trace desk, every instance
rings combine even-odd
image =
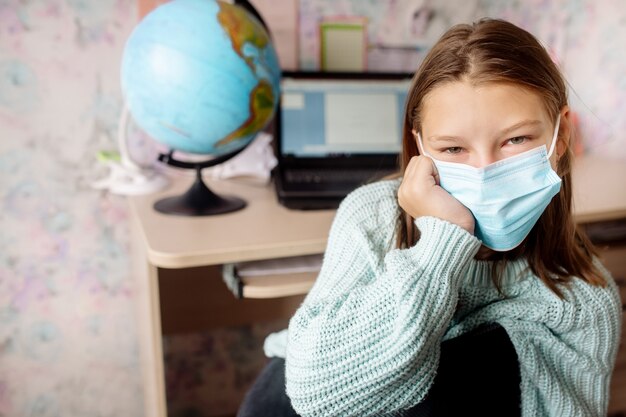
[[[324,251],[330,226],[335,214],[334,210],[312,211],[295,211],[286,209],[277,202],[273,187],[253,185],[244,181],[210,181],[209,185],[217,193],[241,196],[249,202],[243,211],[215,216],[195,218],[165,215],[152,209],[153,202],[163,197],[182,193],[190,186],[192,178],[179,178],[167,191],[147,196],[129,197],[133,234],[133,254],[136,276],[138,280],[139,332],[145,394],[145,412],[148,417],[166,416],[161,320],[159,300],[158,268],[181,268],[320,253]],[[574,163],[574,208],[577,222],[591,222],[626,218],[626,163],[593,157],[582,157]]]

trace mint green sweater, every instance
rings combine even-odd
[[[617,288],[609,273],[599,265],[609,283],[608,287],[595,287],[575,278],[564,291],[564,299],[559,298],[528,270],[525,261],[510,262],[503,275],[503,297],[492,284],[490,263],[473,259],[481,242],[460,227],[433,217],[418,218],[416,222],[422,237],[414,247],[401,250],[393,248],[397,204],[396,193],[399,181],[382,181],[359,188],[348,196],[341,205],[332,226],[321,272],[314,286],[290,321],[286,344],[286,390],[296,411],[303,416],[370,416],[411,407],[423,400],[432,385],[438,365],[441,342],[464,333],[486,322],[496,322],[505,328],[518,354],[521,374],[522,416],[606,416],[609,384],[620,336],[621,307]]]

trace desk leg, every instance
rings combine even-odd
[[[133,260],[134,258],[137,294],[136,295],[138,310],[138,330],[141,366],[142,366],[144,395],[144,416],[149,417],[167,417],[162,338],[162,332],[160,311],[158,269],[147,261],[147,255],[142,241],[135,228],[133,235],[134,247]]]

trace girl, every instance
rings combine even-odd
[[[286,345],[286,391],[297,414],[304,416],[398,415],[428,400],[444,363],[442,345],[484,326],[497,324],[514,348],[519,396],[515,408],[522,416],[606,416],[609,384],[619,341],[621,307],[617,290],[609,273],[597,260],[591,243],[577,230],[571,212],[571,124],[564,80],[545,50],[531,34],[505,21],[483,20],[473,25],[456,25],[441,37],[416,72],[406,105],[401,162],[402,178],[380,181],[357,189],[342,202],[332,226],[323,266],[316,283],[291,320]],[[447,392],[450,403],[475,384]],[[492,350],[496,356],[499,351],[486,339],[475,352]],[[498,358],[480,358],[477,374]],[[490,392],[482,392],[482,400],[489,402]]]

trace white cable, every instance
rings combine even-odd
[[[120,156],[120,162],[109,160],[105,162],[110,169],[108,177],[91,183],[92,188],[99,189],[104,189],[114,194],[129,195],[137,195],[153,193],[165,188],[169,183],[168,179],[163,175],[159,173],[152,167],[142,167],[132,159],[129,153],[127,131],[130,118],[130,112],[125,104],[120,116],[117,134],[117,139]]]
[[[117,134],[117,140],[120,154],[121,164],[125,167],[136,172],[141,172],[142,167],[137,164],[131,157],[127,142],[128,140],[127,133],[130,117],[130,113],[126,104],[124,104],[119,120]]]

